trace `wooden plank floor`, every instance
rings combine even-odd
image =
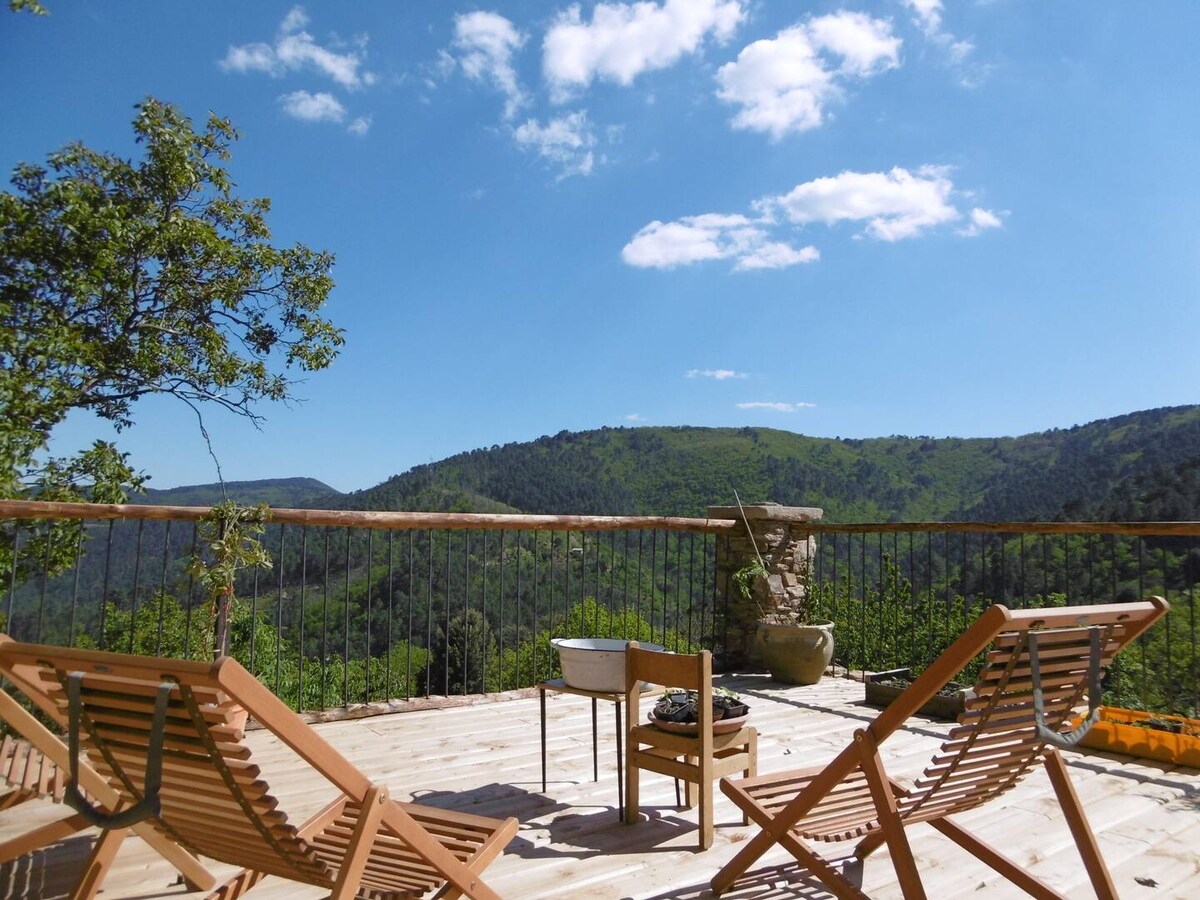
[[[735,808],[718,792],[716,843],[707,853],[694,853],[695,811],[675,810],[673,782],[650,773],[643,776],[643,820],[632,827],[618,822],[613,706],[599,704],[600,776],[592,781],[590,703],[585,698],[552,694],[547,696],[549,785],[541,792],[537,695],[452,709],[426,710],[317,725],[317,730],[373,779],[386,782],[394,796],[495,816],[517,816],[522,828],[504,855],[490,866],[484,878],[506,898],[627,898],[639,900],[697,900],[711,896],[708,880],[755,830],[741,825]],[[1087,751],[1067,754],[1071,774],[1123,898],[1200,898],[1200,771]],[[818,686],[783,688],[758,675],[719,678],[744,694],[760,733],[759,766],[763,773],[830,760],[875,712],[861,703],[862,685],[828,677]],[[1071,897],[1094,897],[1044,774],[1038,772],[1003,800],[958,819]],[[930,897],[1021,897],[1025,895],[927,826],[918,825],[908,831]],[[93,839],[86,833],[0,868],[0,898],[50,898],[66,896]],[[281,806],[298,823],[328,800],[328,788],[265,731],[247,738]],[[196,897],[174,883],[174,872],[135,837],[123,845],[101,896],[104,900]],[[734,900],[774,900],[831,896],[776,848],[725,896]],[[915,719],[884,746],[889,770],[896,775],[919,773],[948,725]],[[62,808],[40,800],[0,814],[0,840],[61,813]],[[868,859],[861,872],[863,890],[873,898],[899,897],[885,848]],[[269,878],[248,896],[262,900],[303,900],[327,896],[323,891]],[[231,867],[213,865],[215,875],[232,875]]]

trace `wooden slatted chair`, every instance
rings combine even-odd
[[[713,734],[711,654],[707,650],[691,656],[642,649],[632,640],[626,648],[626,796],[624,820],[629,825],[638,820],[640,771],[644,769],[685,781],[687,807],[699,806],[699,849],[710,848],[714,839],[713,784],[721,776],[739,772],[752,776],[756,773],[757,733],[753,727],[743,725],[735,730],[718,734]],[[668,732],[638,720],[642,681],[697,691],[698,726],[694,735]]]
[[[499,820],[390,800],[386,786],[370,781],[231,657],[204,663],[22,644],[0,635],[0,671],[37,704],[68,728],[69,744],[85,747],[88,761],[123,801],[115,816],[92,810],[67,789],[65,798],[109,834],[137,818],[191,853],[242,867],[242,871],[209,897],[232,900],[269,874],[330,889],[332,898],[412,898],[439,888],[443,897],[497,898],[479,874],[504,849],[519,828],[516,819]],[[245,716],[252,716],[334,786],[333,802],[299,828],[287,822],[242,737]]]
[[[1119,652],[1169,609],[1165,600],[1155,597],[1148,602],[1012,611],[998,604],[987,609],[977,621],[828,765],[720,783],[723,791],[763,829],[711,880],[714,893],[724,893],[775,843],[781,844],[839,897],[864,897],[862,890],[814,849],[812,842],[857,841],[852,856],[860,861],[886,843],[905,900],[925,897],[904,826],[925,821],[1036,898],[1062,897],[1015,862],[947,818],[1002,796],[1042,762],[1098,897],[1113,900],[1118,896],[1057,748],[1079,740],[1088,722],[1068,733],[1076,707],[1089,703],[1088,723],[1098,716],[1101,675]],[[879,753],[880,745],[976,655],[990,648],[972,700],[923,775],[907,790],[889,777]]]
[[[6,692],[0,690],[0,716],[22,739],[9,734],[0,743],[0,777],[9,788],[0,800],[0,809],[8,809],[35,798],[46,798],[59,803],[64,803],[70,768],[69,750],[60,740]],[[132,830],[177,869],[191,891],[210,890],[216,880],[195,858],[173,841],[158,833],[145,821],[129,827],[109,830],[97,841],[72,894],[73,898],[93,898],[127,833]],[[0,843],[0,864],[5,864],[34,851],[63,840],[89,827],[91,823],[83,814],[75,813],[34,828]],[[109,809],[120,810],[123,802],[117,792],[87,763],[76,760],[78,792],[90,801],[95,798]]]

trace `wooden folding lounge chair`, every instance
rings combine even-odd
[[[330,889],[332,898],[417,897],[436,888],[445,897],[497,898],[479,874],[501,852],[518,830],[517,819],[498,820],[390,800],[387,787],[370,781],[231,657],[204,663],[22,644],[0,635],[0,672],[68,729],[70,749],[82,744],[91,764],[122,802],[113,816],[71,798],[71,784],[66,798],[108,833],[140,820],[191,853],[244,868],[209,897],[232,900],[269,874]],[[337,789],[333,801],[299,828],[288,823],[243,741],[242,724],[247,713],[267,728]]]
[[[1015,862],[947,818],[1001,796],[1043,762],[1094,889],[1103,900],[1115,900],[1117,894],[1057,748],[1077,741],[1099,714],[1101,675],[1119,651],[1168,611],[1166,600],[1153,597],[1149,602],[1011,611],[999,604],[988,608],[977,621],[828,765],[734,781],[722,779],[721,789],[763,829],[711,880],[715,894],[726,890],[776,842],[784,846],[838,897],[864,897],[863,891],[811,847],[812,841],[839,842],[857,840],[853,856],[859,860],[886,843],[905,899],[926,897],[907,839],[904,826],[924,821],[1037,898],[1062,897]],[[887,776],[878,747],[971,659],[992,646],[966,711],[922,776],[907,790]],[[1086,698],[1090,708],[1086,722],[1069,733],[1074,711]]]
[[[0,744],[0,777],[9,788],[0,800],[0,809],[8,809],[35,798],[44,797],[59,803],[65,802],[70,768],[69,750],[61,741],[7,693],[0,689],[0,716],[22,739],[7,734]],[[176,868],[191,891],[210,890],[216,881],[197,860],[175,842],[157,832],[145,821],[123,828],[111,829],[98,840],[72,894],[72,898],[89,898],[94,896],[125,836],[131,829]],[[89,827],[92,823],[82,814],[76,813],[47,823],[0,843],[0,864],[4,864],[34,851],[58,842]],[[108,809],[120,810],[123,804],[119,795],[88,763],[75,759],[77,793],[89,802],[96,798]]]

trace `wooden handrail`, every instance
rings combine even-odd
[[[271,522],[286,524],[390,529],[559,530],[592,531],[615,530],[662,530],[720,534],[738,530],[741,520],[703,517],[547,515],[295,509],[271,508]],[[1106,534],[1141,536],[1200,536],[1200,521],[1157,522],[966,522],[838,523],[815,521],[806,524],[811,533],[905,533]],[[112,519],[197,521],[208,515],[211,507],[0,500],[0,519]]]
[[[621,530],[663,530],[703,533],[723,533],[735,530],[740,524],[737,520],[727,519],[650,516],[597,516],[365,511],[271,508],[271,521],[275,523],[320,526],[344,526],[377,529],[561,530],[588,531]],[[194,521],[202,519],[209,514],[211,507],[199,507],[0,500],[0,519],[114,519]]]

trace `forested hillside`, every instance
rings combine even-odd
[[[703,515],[708,505],[732,503],[735,489],[745,501],[768,499],[789,505],[821,506],[830,521],[858,521],[1168,519],[1200,518],[1200,406],[1144,411],[1080,426],[1017,437],[967,439],[890,437],[863,440],[816,438],[768,428],[606,428],[461,453],[440,462],[419,466],[374,488],[342,496],[341,506],[364,509],[515,511],[537,513]]]
[[[130,502],[156,505],[187,506],[209,506],[221,501],[225,496],[246,506],[262,503],[279,508],[317,508],[336,504],[340,493],[317,479],[297,477],[248,481],[226,482],[223,493],[220,483],[184,486],[163,490],[147,489],[146,494],[133,496]]]

